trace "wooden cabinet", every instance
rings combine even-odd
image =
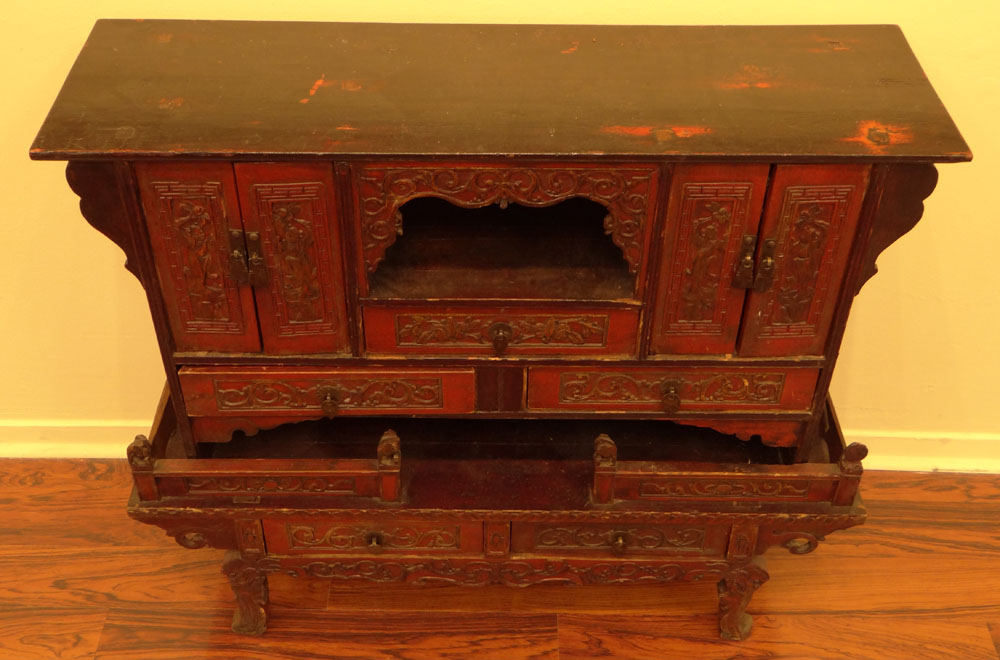
[[[228,548],[226,567],[238,599],[233,629],[260,634],[266,623],[266,575],[272,572],[339,578],[477,584],[676,582],[712,577],[720,583],[720,631],[730,639],[748,634],[747,600],[767,577],[759,557],[771,545],[806,554],[825,534],[863,521],[857,490],[865,448],[844,443],[826,394],[853,296],[874,272],[877,255],[915,224],[937,178],[933,163],[967,161],[971,154],[894,26],[766,27],[431,26],[348,24],[99,21],[32,148],[33,158],[69,160],[68,177],[88,221],[122,247],[148,295],[168,380],[153,429],[128,449],[137,486],[129,514],[167,529],[183,546]]]

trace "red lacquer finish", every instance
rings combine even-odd
[[[972,157],[895,26],[662,27],[407,25],[170,21],[99,21],[30,151],[34,158],[69,158],[68,179],[89,222],[121,247],[147,293],[169,382],[149,437],[137,436],[126,452],[136,483],[129,514],[162,527],[185,548],[225,548],[223,568],[236,596],[233,631],[258,635],[268,626],[268,575],[453,585],[717,582],[720,635],[735,641],[750,634],[749,599],[768,578],[760,555],[773,546],[807,554],[828,534],[865,520],[858,489],[866,448],[845,442],[826,394],[853,296],[875,271],[877,256],[917,222],[937,178],[932,164]]]
[[[673,172],[666,220],[663,231],[662,257],[659,264],[654,323],[650,354],[725,354],[734,352],[746,290],[735,281],[741,260],[752,260],[768,177],[769,166],[760,164],[705,164],[701,165],[678,165]],[[752,277],[752,262],[743,265]]]
[[[336,210],[332,169],[330,163],[280,164],[239,163],[235,167],[245,231],[259,233],[266,284],[254,286],[264,351],[269,354],[339,353],[350,350],[346,312],[341,232]]]
[[[473,412],[475,399],[474,374],[471,368],[427,370],[412,368],[379,369],[273,368],[189,368],[180,370],[181,384],[189,414],[193,416],[210,416],[320,418],[325,416],[424,413],[451,414]]]
[[[739,349],[740,356],[819,355],[823,353],[845,269],[855,238],[855,232],[867,186],[870,166],[864,165],[809,166],[777,166],[758,242],[758,271],[763,260],[768,241],[774,241],[774,275],[769,285],[756,287],[749,297]]]
[[[706,411],[806,411],[811,403],[818,370],[806,368],[684,367],[636,367],[629,369],[609,367],[540,367],[528,369],[528,410],[548,410],[606,412],[643,412],[666,417]]]
[[[628,357],[635,355],[639,316],[638,308],[585,308],[498,306],[436,306],[366,305],[363,311],[366,351],[374,355],[464,355],[477,356],[560,355],[602,355]]]
[[[229,270],[229,232],[243,230],[232,165],[228,163],[157,163],[136,163],[135,168],[158,277],[161,285],[172,330],[175,347],[179,350],[222,350],[255,352],[261,349],[252,290],[234,281]]]

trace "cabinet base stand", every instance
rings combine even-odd
[[[263,635],[268,623],[268,575],[280,573],[293,577],[463,586],[616,585],[713,581],[718,583],[720,635],[727,640],[746,639],[753,623],[745,611],[755,591],[769,579],[761,554],[778,545],[797,555],[811,552],[828,533],[862,523],[866,515],[857,493],[864,447],[844,445],[829,406],[823,439],[830,453],[805,463],[782,462],[788,455],[701,429],[652,422],[608,423],[601,426],[623,438],[619,445],[605,432],[588,442],[578,437],[580,426],[562,422],[381,419],[289,426],[214,447],[211,457],[171,458],[162,433],[154,429],[152,444],[141,436],[129,452],[136,484],[128,511],[133,518],[162,527],[185,548],[209,546],[227,549],[223,565],[236,599],[232,628],[240,634]],[[705,452],[733,462],[685,460],[685,456],[704,456]],[[563,455],[560,459],[523,455],[540,451]],[[670,457],[663,460],[627,460],[631,455]],[[275,450],[296,458],[267,458]],[[391,422],[397,430],[372,431]],[[335,451],[351,457],[325,458]],[[742,460],[752,453],[761,463]]]

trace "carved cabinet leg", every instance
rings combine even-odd
[[[268,614],[268,587],[266,574],[245,560],[237,550],[228,550],[223,561],[223,571],[229,578],[236,600],[236,607],[232,622],[232,630],[237,633],[249,635],[262,635],[266,630]]]
[[[749,635],[752,625],[752,617],[744,612],[755,591],[770,578],[764,567],[764,558],[757,556],[748,564],[737,567],[725,574],[718,584],[719,602],[719,616],[720,634],[722,638],[732,640],[743,640]]]

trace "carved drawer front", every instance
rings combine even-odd
[[[363,311],[366,348],[372,354],[472,355],[494,356],[541,355],[611,355],[630,356],[635,353],[639,313],[637,309],[621,308],[445,307],[367,305]]]
[[[558,556],[581,555],[608,557],[620,556],[671,555],[721,556],[725,553],[729,533],[728,527],[697,522],[681,524],[629,523],[553,523],[513,523],[511,534],[511,552]]]
[[[571,369],[564,367],[533,367],[528,370],[528,386],[527,405],[530,410],[566,410],[605,412],[647,412],[670,416],[693,412],[733,410],[738,411],[806,411],[810,406],[818,374],[817,368],[756,368],[736,367],[724,369],[712,367],[669,368],[626,367],[622,368],[594,367]]]
[[[295,519],[263,520],[263,526],[268,552],[272,554],[350,554],[354,555],[403,554],[440,555],[457,554],[480,554],[483,550],[483,522],[438,522],[394,520],[374,522],[356,518],[341,520],[305,518],[300,520]]]
[[[180,370],[181,387],[189,416],[220,416],[314,417],[365,414],[418,413],[463,413],[474,411],[475,382],[474,369],[354,369],[308,368],[281,369],[258,367],[254,368],[184,368]]]

